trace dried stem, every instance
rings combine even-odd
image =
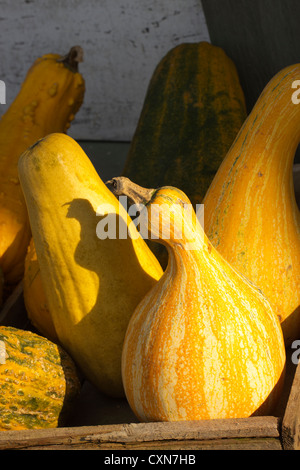
[[[81,46],[73,46],[70,50],[67,55],[66,55],[57,61],[61,62],[67,67],[74,72],[78,72],[78,64],[83,61],[83,50]]]
[[[145,205],[150,202],[152,196],[155,191],[154,189],[150,189],[144,188],[134,183],[130,179],[120,176],[122,177],[115,177],[105,183],[107,186],[114,195],[118,197],[121,196],[126,196],[129,200],[130,204],[141,204]]]

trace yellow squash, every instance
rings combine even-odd
[[[285,367],[285,348],[280,324],[268,301],[262,293],[229,265],[211,244],[205,234],[186,195],[176,188],[164,187],[152,191],[140,188],[121,177],[115,179],[115,194],[133,197],[136,202],[145,204],[147,217],[143,219],[148,225],[151,237],[167,246],[169,257],[168,266],[161,279],[139,304],[130,320],[125,338],[122,359],[122,372],[125,391],[131,408],[141,421],[169,421],[248,417],[254,414],[270,414],[277,400],[283,383]]]
[[[57,54],[47,54],[38,59],[29,70],[21,88],[18,94],[0,121],[0,265],[4,274],[5,284],[14,285],[22,278],[24,270],[24,261],[31,235],[29,222],[24,198],[19,183],[17,169],[18,159],[22,152],[40,138],[52,132],[66,132],[83,100],[84,92],[84,81],[77,69],[78,62],[82,60],[82,49],[78,47],[73,47],[67,56],[63,57]]]
[[[72,357],[87,378],[102,391],[112,396],[120,396],[124,394],[121,375],[121,354],[124,336],[130,316],[139,302],[162,275],[162,270],[158,262],[137,231],[126,211],[102,181],[81,147],[71,137],[56,132],[40,140],[23,154],[19,161],[19,177],[26,201],[40,270],[48,306],[59,342]],[[130,228],[131,237],[126,235]]]
[[[226,259],[242,273],[260,287],[269,299],[280,319],[286,344],[300,338],[300,218],[299,211],[295,198],[293,180],[293,164],[295,152],[300,140],[300,105],[295,103],[293,97],[297,91],[293,86],[300,77],[300,63],[288,67],[279,72],[266,86],[220,167],[204,199],[204,212],[205,230],[211,242]]]
[[[41,277],[39,264],[35,248],[34,242],[32,237],[29,245],[25,261],[23,284],[23,296],[27,314],[29,319],[34,327],[45,337],[54,342],[59,343],[49,308],[44,288]]]

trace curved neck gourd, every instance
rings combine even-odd
[[[124,341],[122,357],[122,376],[127,399],[136,416],[142,421],[171,421],[201,419],[244,417],[256,414],[269,413],[278,399],[284,374],[285,351],[280,323],[263,294],[229,265],[208,240],[185,194],[176,188],[164,187],[154,190],[139,189],[124,177],[110,180],[109,186],[116,195],[124,195],[137,204],[143,204],[148,218],[141,213],[141,221],[147,224],[151,238],[167,246],[169,254],[168,266],[162,277],[138,305],[130,320]]]
[[[293,163],[296,150],[300,140],[300,107],[293,98],[296,91],[293,87],[300,76],[300,63],[281,70],[266,86],[220,167],[204,199],[205,230],[211,242],[228,261],[264,291],[279,316],[287,343],[299,337],[300,331],[300,216],[294,193],[293,178]]]

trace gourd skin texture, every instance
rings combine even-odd
[[[19,161],[19,177],[26,201],[31,224],[35,247],[49,309],[60,344],[68,351],[87,379],[103,392],[113,396],[120,396],[124,394],[121,375],[121,355],[124,336],[130,316],[138,303],[162,275],[162,269],[142,238],[113,238],[100,239],[96,232],[99,223],[104,223],[105,219],[97,213],[98,208],[108,214],[114,220],[116,213],[117,225],[133,225],[126,211],[102,181],[85,153],[74,140],[63,134],[52,134],[39,141],[22,155]],[[139,234],[132,228],[134,234]]]
[[[24,270],[24,261],[31,234],[25,201],[18,181],[17,165],[19,157],[24,150],[40,138],[52,132],[66,132],[82,102],[84,93],[84,81],[80,73],[73,71],[63,61],[63,57],[57,54],[47,54],[37,60],[29,70],[19,93],[0,121],[0,266],[2,267],[6,284],[14,285],[22,278]]]
[[[222,49],[206,42],[185,43],[171,49],[157,66],[150,81],[138,124],[132,140],[122,175],[145,187],[159,187],[165,185],[172,185],[184,191],[194,205],[201,202],[220,164],[237,134],[246,117],[245,100],[235,65]]]
[[[147,187],[174,186],[184,191],[191,201],[194,207],[201,202],[217,170],[246,118],[246,109],[245,100],[235,65],[222,49],[206,42],[184,43],[171,49],[157,66],[150,81],[139,120],[133,137],[122,174],[141,186]],[[160,244],[148,242],[164,269],[167,263],[167,252]]]
[[[62,348],[34,333],[11,327],[0,326],[0,339],[5,345],[5,360],[3,364],[3,356],[0,365],[0,431],[47,428],[53,428],[63,424],[67,415],[80,391],[80,383],[74,363]]]
[[[50,312],[49,310],[46,296],[40,273],[40,269],[35,248],[33,239],[31,239],[25,259],[25,266],[23,282],[23,294],[25,306],[28,317],[32,324],[43,336],[56,343],[59,343],[58,339]]]
[[[300,106],[292,102],[292,82],[300,77],[300,63],[281,70],[266,86],[218,171],[204,199],[205,230],[211,242],[224,257],[237,269],[256,284],[269,299],[280,320],[285,340],[287,346],[300,336],[300,221],[299,210],[295,199],[292,170],[295,152],[300,140]]]
[[[169,257],[169,264],[161,279],[139,304],[130,320],[124,342],[122,358],[122,376],[127,399],[136,416],[142,421],[169,421],[248,417],[254,414],[269,414],[277,402],[283,382],[285,369],[285,348],[280,324],[265,296],[227,263],[209,242],[194,214],[192,219],[187,219],[182,203],[190,203],[185,195],[176,188],[164,187],[151,193],[147,206],[151,233],[160,237],[159,241],[167,246]],[[169,240],[162,237],[164,222],[159,230],[151,210],[154,205],[164,208],[165,216],[169,207],[171,227]],[[185,229],[183,236],[176,235],[183,221]]]

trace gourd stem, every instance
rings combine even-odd
[[[156,190],[154,189],[150,189],[144,188],[132,182],[129,178],[123,177],[117,177],[111,179],[106,182],[106,185],[115,196],[119,196],[123,195],[127,196],[130,205],[136,204],[137,205],[142,204],[147,205],[150,201],[152,197]]]
[[[79,46],[73,46],[70,50],[67,55],[66,55],[57,61],[62,63],[68,68],[75,73],[78,72],[78,64],[83,61],[83,49]]]
[[[182,250],[194,250],[195,246],[199,247],[203,243],[205,236],[204,232],[197,220],[196,215],[193,210],[191,204],[186,208],[185,203],[176,195],[172,211],[168,204],[155,204],[156,195],[164,188],[154,189],[150,189],[144,188],[134,183],[126,177],[121,177],[116,177],[106,182],[106,185],[116,197],[122,196],[126,196],[130,207],[133,204],[147,206],[148,217],[147,222],[152,240],[163,245],[167,248],[170,246],[176,247]],[[172,198],[168,197],[172,206]]]

